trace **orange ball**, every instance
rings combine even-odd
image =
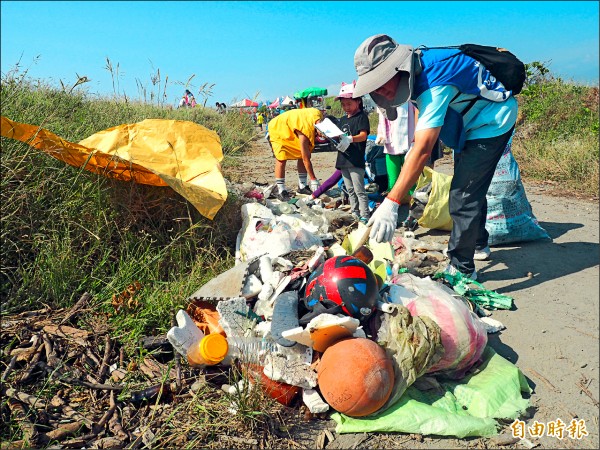
[[[349,416],[358,417],[366,416],[373,413],[383,406],[391,394],[394,384],[394,371],[392,361],[388,357],[384,349],[375,342],[365,338],[349,338],[336,343],[326,349],[317,368],[319,389],[324,398],[330,406],[339,412]]]

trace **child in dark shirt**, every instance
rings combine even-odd
[[[338,126],[345,133],[336,147],[338,153],[335,167],[341,171],[345,186],[348,192],[352,213],[362,222],[366,224],[370,215],[367,192],[365,190],[364,178],[365,174],[365,162],[366,142],[370,129],[369,119],[363,108],[362,98],[352,98],[355,83],[349,84],[342,83],[340,92],[335,100],[340,100],[342,108],[346,114],[338,119]]]

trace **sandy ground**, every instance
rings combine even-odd
[[[597,201],[578,200],[570,197],[550,195],[548,188],[525,181],[524,185],[535,216],[552,239],[493,247],[490,261],[476,262],[480,282],[487,288],[513,297],[516,308],[510,311],[494,311],[492,317],[506,325],[506,330],[489,336],[489,342],[498,353],[518,366],[527,378],[534,392],[531,398],[531,417],[525,421],[529,426],[535,421],[545,424],[559,419],[567,425],[574,419],[583,421],[588,435],[578,439],[567,437],[561,440],[553,436],[532,437],[528,434],[527,439],[539,448],[598,448],[599,444],[599,273],[599,206]],[[373,448],[480,448],[497,447],[499,441],[491,439],[451,439],[432,437],[409,439],[403,434],[371,436],[361,444]],[[273,184],[273,155],[263,138],[255,142],[254,154],[244,157],[241,167],[225,171],[242,175],[245,181]],[[318,177],[324,181],[334,170],[335,153],[313,153],[313,164]],[[419,228],[415,233],[418,239],[425,238],[447,243],[449,232]],[[299,443],[311,449],[317,428],[334,428],[335,422],[322,421],[307,429],[306,440]],[[297,180],[295,163],[291,162],[286,171],[286,183],[295,189]],[[452,174],[452,159],[447,156],[436,164],[436,171]],[[527,441],[510,445],[515,448],[527,448]]]

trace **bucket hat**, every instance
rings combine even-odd
[[[367,38],[356,50],[354,58],[354,64],[358,75],[358,79],[354,88],[354,98],[369,94],[378,107],[382,109],[389,120],[395,120],[397,116],[396,108],[410,99],[413,81],[413,55],[414,51],[411,46],[397,44],[389,35],[379,34]],[[382,86],[399,72],[402,74],[394,99],[390,100],[373,92]]]
[[[343,82],[342,82],[341,86],[340,91],[336,99],[347,98],[353,98],[354,92],[354,88],[356,84],[356,81],[351,82],[353,83],[347,84]]]

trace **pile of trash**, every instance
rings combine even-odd
[[[374,431],[431,434],[461,437],[496,435],[501,419],[515,419],[527,408],[530,389],[518,368],[495,353],[488,345],[487,334],[501,330],[503,324],[490,318],[490,310],[513,307],[511,298],[486,290],[481,284],[458,277],[443,276],[439,265],[444,264],[443,245],[416,240],[411,232],[396,236],[391,244],[368,241],[368,228],[354,219],[335,197],[330,203],[297,197],[285,203],[270,199],[272,186],[262,190],[253,186],[242,186],[239,193],[248,201],[241,208],[243,223],[236,243],[236,265],[202,286],[189,297],[187,308],[176,313],[177,324],[166,334],[174,349],[194,368],[205,369],[211,366],[244,366],[246,376],[238,386],[222,385],[223,390],[232,394],[243,385],[261,389],[284,406],[303,404],[315,416],[331,412],[339,433]],[[435,276],[421,276],[413,270],[426,264]],[[236,411],[235,401],[230,410]]]

